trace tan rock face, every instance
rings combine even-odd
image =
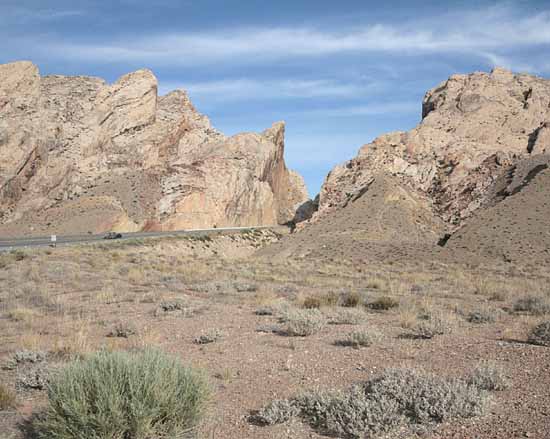
[[[431,200],[434,212],[452,226],[459,225],[487,200],[489,187],[494,183],[501,172],[517,161],[535,154],[547,153],[550,147],[550,81],[524,74],[516,75],[501,68],[489,73],[475,73],[468,75],[455,75],[427,93],[423,102],[423,120],[416,128],[408,132],[390,133],[361,148],[357,157],[334,169],[328,176],[321,190],[318,217],[342,207],[359,192],[369,185],[376,174],[383,173],[399,179],[402,183],[426,196]]]
[[[284,123],[277,123],[263,133],[245,133],[228,138],[213,128],[207,117],[197,112],[184,91],[178,91],[159,97],[157,93],[157,80],[151,71],[143,70],[126,75],[110,86],[99,78],[54,76],[40,77],[37,67],[26,61],[0,66],[0,234],[99,232],[112,229],[127,230],[159,229],[166,230],[196,227],[275,224],[292,220],[297,210],[308,198],[302,178],[286,168],[284,161]]]

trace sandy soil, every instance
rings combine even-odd
[[[417,367],[446,376],[465,376],[483,360],[492,360],[502,367],[512,384],[509,390],[494,393],[490,410],[485,416],[436,426],[422,437],[432,438],[550,438],[550,348],[526,344],[528,330],[545,316],[513,312],[514,301],[531,293],[550,300],[547,273],[446,263],[441,261],[427,261],[359,264],[341,259],[291,259],[279,261],[251,255],[274,236],[249,235],[236,238],[218,237],[206,242],[197,240],[158,240],[111,246],[83,246],[0,255],[0,363],[5,364],[17,349],[49,352],[49,367],[58,367],[73,357],[104,347],[111,349],[131,349],[151,345],[179,356],[184,362],[206,370],[214,391],[208,414],[196,436],[205,438],[320,438],[325,436],[297,420],[267,428],[250,422],[250,415],[273,399],[291,397],[312,389],[342,389],[375,376],[388,367]],[[305,337],[290,337],[281,333],[277,312],[286,307],[299,308],[311,297],[323,298],[328,294],[357,294],[365,304],[390,295],[400,306],[386,311],[373,311],[361,304],[357,308],[365,320],[357,325],[328,324],[318,333]],[[17,424],[41,408],[47,398],[42,390],[17,390],[18,408],[0,413],[0,438],[22,438]],[[420,312],[441,312],[453,331],[429,340],[408,338]],[[352,330],[371,328],[382,334],[382,339],[370,347],[357,349],[337,345]],[[467,314],[480,309],[494,314],[496,322],[478,325],[467,321]],[[13,389],[19,373],[24,375],[27,365],[18,370],[0,370],[0,381]],[[194,338],[218,329],[222,338],[208,345],[196,345]],[[106,337],[116,325],[134,328],[138,333],[125,338]],[[328,320],[341,313],[342,307],[331,305],[320,308]],[[179,303],[181,310],[167,313],[161,309],[165,303]],[[254,312],[260,307],[272,307],[275,315],[260,316]]]

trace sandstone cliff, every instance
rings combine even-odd
[[[433,211],[453,229],[460,225],[478,208],[488,202],[489,190],[501,173],[519,160],[550,151],[550,81],[525,74],[515,74],[497,67],[490,74],[480,73],[453,76],[427,93],[422,103],[422,122],[410,132],[396,132],[384,135],[361,148],[357,157],[334,169],[328,176],[321,190],[317,218],[344,206],[359,193],[366,191],[376,174],[391,175],[405,185],[431,200]]]
[[[0,234],[78,233],[111,230],[130,231],[160,229],[164,230],[219,226],[269,225],[291,221],[300,206],[308,199],[302,178],[286,168],[284,161],[284,123],[277,123],[261,134],[247,133],[227,137],[213,128],[207,117],[197,112],[184,91],[175,91],[165,96],[158,96],[156,78],[149,70],[141,70],[124,76],[112,85],[93,77],[40,76],[37,67],[28,61],[0,65]]]
[[[411,131],[386,134],[361,148],[357,157],[333,169],[326,178],[318,198],[318,209],[311,220],[301,225],[300,231],[261,251],[266,257],[316,257],[331,260],[349,259],[358,264],[384,260],[389,262],[418,260],[431,261],[484,261],[534,265],[550,261],[550,235],[548,231],[550,179],[550,81],[525,74],[515,75],[503,69],[496,69],[489,74],[455,75],[427,93],[423,101],[421,123]]]

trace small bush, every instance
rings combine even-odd
[[[16,382],[16,388],[22,390],[44,390],[47,386],[50,380],[51,371],[45,364],[40,364],[27,369],[20,370],[17,375]]]
[[[476,324],[481,324],[494,323],[496,320],[496,314],[494,310],[488,309],[481,309],[483,310],[478,310],[471,312],[466,316],[466,320],[471,323]]]
[[[304,298],[302,303],[302,307],[308,309],[318,309],[322,307],[329,307],[336,306],[338,303],[339,297],[336,293],[332,292],[321,294],[309,295]]]
[[[528,338],[529,343],[544,346],[550,347],[550,321],[545,321],[535,326],[530,332]]]
[[[255,420],[265,425],[273,425],[283,423],[298,415],[300,412],[297,406],[292,401],[282,399],[284,400],[273,400],[260,410],[258,412],[255,417]]]
[[[114,327],[107,335],[107,337],[109,337],[128,338],[129,336],[137,334],[137,330],[136,329],[133,325],[120,322],[114,326]]]
[[[169,301],[167,302],[162,302],[159,306],[159,310],[167,313],[171,312],[180,311],[182,311],[186,306],[187,305],[179,301]]]
[[[518,299],[514,304],[512,309],[516,312],[526,312],[535,315],[541,315],[550,313],[550,300],[546,297],[535,295],[531,295],[526,297]]]
[[[10,254],[16,262],[17,261],[21,261],[27,258],[29,256],[22,250],[14,250],[10,252]]]
[[[354,291],[345,291],[340,294],[338,300],[338,304],[343,307],[353,308],[361,305],[362,301],[362,297],[358,292]]]
[[[216,342],[222,338],[222,333],[220,330],[216,329],[208,332],[199,336],[194,339],[194,343],[202,345]]]
[[[337,342],[338,345],[345,346],[350,346],[356,348],[364,347],[368,347],[376,343],[382,338],[380,333],[374,330],[370,329],[366,330],[364,329],[359,331],[355,331],[349,334],[346,339]]]
[[[452,328],[450,324],[443,317],[439,316],[429,316],[428,318],[417,323],[412,329],[414,336],[424,339],[431,339],[436,336],[445,334],[451,332]]]
[[[3,411],[15,408],[16,404],[16,397],[15,392],[10,389],[3,384],[0,383],[0,411]]]
[[[366,317],[365,313],[361,309],[349,308],[339,309],[331,316],[329,323],[337,325],[355,325],[363,323],[365,321]]]
[[[36,351],[22,350],[14,353],[12,357],[3,365],[3,369],[10,370],[16,369],[18,367],[25,364],[35,364],[45,362],[47,358],[47,353],[40,351]]]
[[[317,309],[321,308],[322,304],[321,298],[316,296],[307,296],[303,301],[303,305],[302,303],[303,308],[308,309]]]
[[[318,392],[306,394],[294,401],[299,410],[300,415],[314,427],[333,436],[359,438],[373,437],[382,433],[388,433],[403,424],[405,418],[399,413],[399,408],[394,400],[386,399],[375,400],[367,395],[362,386],[355,386],[347,391],[333,392]]]
[[[256,309],[255,314],[259,316],[271,316],[275,313],[274,312],[273,308],[263,306],[265,307],[258,307],[260,308]]]
[[[34,422],[33,427],[41,438],[71,439],[90,438],[119,438],[148,439],[154,437],[178,437],[194,428],[201,418],[209,392],[205,381],[199,373],[183,366],[175,359],[156,351],[145,351],[137,353],[100,352],[84,360],[74,362],[63,369],[48,386],[48,407]]]
[[[500,391],[508,389],[510,385],[509,381],[505,374],[503,369],[498,365],[487,362],[476,367],[468,379],[468,383],[482,390],[493,391]]]
[[[399,302],[391,297],[387,296],[384,296],[379,298],[374,301],[367,304],[367,307],[373,310],[389,310],[395,308],[399,306]]]
[[[258,288],[257,285],[253,284],[245,283],[236,283],[235,282],[234,287],[237,292],[256,292]]]
[[[290,336],[308,336],[318,332],[325,326],[325,319],[322,313],[316,309],[303,309],[305,310],[296,309],[294,310],[288,310],[282,318],[285,324],[284,332]]]
[[[412,423],[442,422],[458,418],[468,418],[481,415],[487,407],[487,393],[457,378],[444,378],[417,370],[411,369],[390,369],[379,378],[369,382],[366,387],[366,391],[376,399],[390,399],[395,400],[400,408]]]
[[[395,430],[404,425],[417,425],[446,422],[453,419],[475,417],[483,414],[487,408],[488,393],[462,380],[443,378],[416,370],[402,369],[386,370],[381,376],[360,385],[356,385],[347,391],[326,392],[313,392],[284,402],[276,401],[259,412],[267,424],[272,424],[285,421],[294,416],[300,416],[316,428],[328,434],[341,437],[368,438]]]

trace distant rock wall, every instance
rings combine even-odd
[[[490,73],[475,73],[467,75],[455,75],[426,93],[422,106],[422,122],[410,132],[396,132],[384,135],[361,148],[357,157],[333,169],[324,181],[319,198],[319,209],[313,220],[317,219],[344,206],[361,191],[367,190],[375,175],[382,173],[399,179],[402,183],[428,197],[431,201],[434,213],[441,218],[452,228],[459,226],[479,208],[489,201],[490,189],[502,172],[518,161],[534,155],[550,152],[550,81],[526,74],[515,75],[507,70],[496,68]]]
[[[207,117],[197,112],[185,92],[180,90],[158,97],[157,80],[151,71],[141,70],[124,76],[111,86],[99,78],[55,76],[40,77],[38,68],[30,62],[18,62],[0,66],[0,234],[78,233],[106,231],[165,230],[219,226],[272,225],[293,219],[297,210],[308,198],[302,177],[286,168],[284,160],[284,123],[280,122],[260,134],[248,133],[227,137],[213,128]]]

